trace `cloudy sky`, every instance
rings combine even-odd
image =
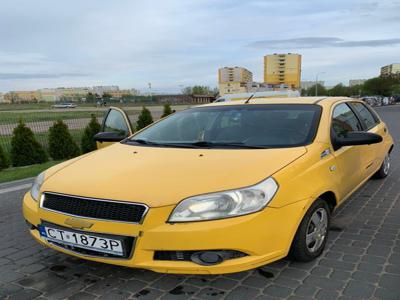
[[[37,89],[46,87],[108,85],[116,84],[123,88],[136,88],[146,91],[147,83],[151,81],[154,91],[172,92],[180,90],[182,86],[197,84],[216,86],[218,68],[224,66],[244,66],[253,72],[256,81],[262,81],[263,54],[279,52],[295,52],[303,55],[302,80],[315,80],[315,73],[326,72],[320,76],[329,85],[355,78],[368,78],[378,75],[380,66],[400,61],[400,0],[394,0],[191,0],[3,0],[1,4],[0,31],[0,91]]]

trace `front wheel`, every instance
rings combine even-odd
[[[390,167],[390,158],[389,154],[387,154],[384,159],[380,168],[374,175],[375,178],[381,179],[386,177],[389,175]]]
[[[326,201],[318,198],[311,206],[305,215],[297,231],[291,247],[290,253],[293,258],[298,261],[307,262],[317,258],[322,252],[326,244],[330,222],[330,209]]]

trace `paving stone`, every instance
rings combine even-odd
[[[374,292],[375,288],[375,286],[371,284],[369,284],[365,282],[351,280],[348,284],[343,291],[344,295],[363,299],[370,299]]]
[[[168,292],[169,293],[165,295],[160,299],[168,299],[172,300],[177,299],[188,299],[192,297],[199,289],[199,288],[189,285],[180,285],[176,287]]]
[[[311,275],[304,280],[305,283],[310,285],[314,285],[320,288],[332,290],[338,290],[342,289],[345,284],[344,283],[344,282],[329,278],[325,278],[319,277],[312,275]]]
[[[297,295],[306,297],[310,299],[314,297],[314,296],[317,292],[319,290],[316,286],[307,284],[303,284],[297,288],[294,293]]]
[[[23,289],[11,295],[8,299],[11,300],[29,300],[34,299],[40,296],[42,293],[36,290],[30,289]]]
[[[399,289],[399,288],[400,286],[400,275],[388,274],[383,274],[380,278],[379,282],[379,286],[390,289],[393,288]],[[400,290],[399,290],[399,294],[400,294]]]
[[[339,292],[330,290],[328,289],[322,289],[316,294],[315,299],[322,300],[335,300],[338,298]]]
[[[366,282],[373,283],[377,283],[379,280],[379,275],[362,271],[357,271],[352,274],[352,278],[356,280]]]
[[[170,276],[165,276],[160,278],[154,282],[153,282],[151,286],[154,288],[164,290],[169,290],[174,288],[183,282],[185,278],[183,277],[185,276],[177,275],[168,275]]]
[[[128,291],[132,293],[134,293],[138,292],[144,288],[148,284],[142,281],[136,280],[132,279],[134,280],[129,280],[119,285],[119,289]]]
[[[381,288],[377,288],[374,295],[377,298],[375,299],[390,300],[399,300],[400,298],[400,293],[398,289],[391,289]]]
[[[282,298],[286,298],[293,293],[293,289],[288,288],[283,286],[273,285],[271,285],[264,289],[264,294]]]
[[[201,289],[199,293],[195,295],[196,298],[205,299],[218,299],[223,297],[227,294],[226,291],[220,290],[215,288],[207,287],[202,289]]]
[[[124,300],[130,297],[131,294],[130,293],[126,291],[122,291],[118,289],[113,289],[109,291],[100,296],[98,299],[105,300],[117,300],[119,299]]]
[[[234,288],[238,283],[237,281],[231,279],[220,277],[221,278],[217,278],[210,283],[210,286],[214,287],[218,289],[226,290],[230,290]]]
[[[96,298],[96,296],[90,294],[85,292],[79,292],[75,294],[70,297],[69,296],[69,300],[92,300]]]
[[[162,291],[150,288],[146,288],[133,295],[134,299],[147,300],[154,300],[159,298],[163,293]]]
[[[228,296],[224,299],[238,300],[236,299],[254,299],[260,292],[259,290],[254,288],[244,286],[240,286],[235,288],[227,295]]]

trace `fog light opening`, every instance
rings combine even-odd
[[[192,254],[191,258],[192,262],[202,265],[206,265],[206,266],[219,264],[223,262],[225,259],[222,252],[212,251],[200,251],[202,252],[197,252],[193,254]]]

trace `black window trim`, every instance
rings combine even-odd
[[[377,126],[380,122],[379,118],[377,121],[377,116],[373,113],[371,111],[365,104],[360,102],[354,101],[350,101],[348,102],[349,106],[355,114],[360,122],[363,128],[363,131],[366,132]],[[360,114],[356,109],[354,106],[355,103],[357,103],[364,106],[372,116],[375,122],[375,124],[369,127],[367,125]]]

